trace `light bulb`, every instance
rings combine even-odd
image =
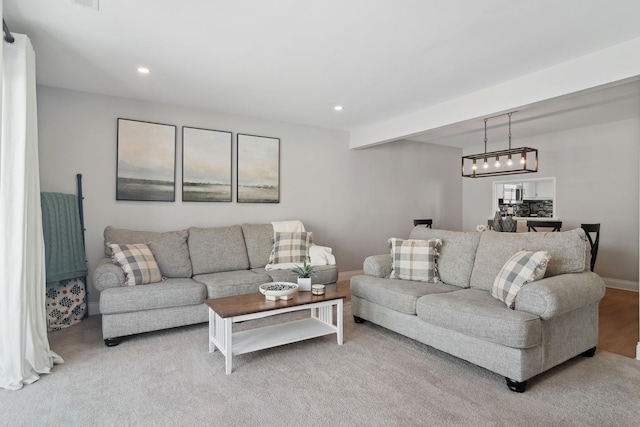
[[[483,168],[486,169],[489,167],[488,164],[486,157],[484,160]]]
[[[501,167],[500,166],[500,161],[498,156],[496,156],[496,160],[494,166],[497,168]]]
[[[525,165],[526,163],[526,159],[523,155],[520,160],[520,164]]]
[[[511,154],[509,154],[507,162],[507,166],[512,166],[513,164],[511,156]]]
[[[472,169],[472,170],[476,171],[474,170],[477,170],[476,160],[473,160]]]

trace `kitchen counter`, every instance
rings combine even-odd
[[[515,217],[513,218],[519,221],[535,220],[548,221],[560,221],[560,219],[559,218],[545,217],[538,216],[534,217]]]
[[[537,216],[539,217],[512,217],[516,220],[521,221],[533,220],[548,221],[561,221],[561,219],[557,218],[547,217],[543,217]],[[494,216],[492,216],[487,219],[492,220],[493,220]],[[502,217],[503,219],[506,217]]]

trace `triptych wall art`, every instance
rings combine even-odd
[[[175,201],[177,127],[170,125],[118,118],[117,138],[117,169],[116,200],[145,201]],[[233,136],[231,132],[182,126],[182,202],[232,202],[232,158]],[[236,168],[236,195],[238,203],[279,203],[280,191],[280,171],[279,162],[280,140],[275,138],[237,133]]]

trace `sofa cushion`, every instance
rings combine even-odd
[[[108,246],[112,252],[112,261],[116,264],[121,267],[125,274],[125,285],[128,286],[142,285],[162,281],[162,275],[151,250],[146,244],[131,244],[127,245],[109,244]]]
[[[182,306],[200,304],[204,302],[206,294],[205,288],[202,284],[186,278],[177,278],[142,286],[107,288],[100,293],[100,313],[105,314],[113,314]]]
[[[199,228],[193,227],[189,228],[188,246],[194,275],[204,274],[227,271],[244,270],[248,270],[249,266],[249,262],[241,228],[238,224],[234,226],[211,228]]]
[[[241,226],[244,237],[246,247],[249,261],[249,267],[252,269],[264,267],[269,261],[269,259],[273,245],[274,230],[272,224],[242,224]]]
[[[489,292],[476,289],[461,289],[454,292],[427,295],[419,298],[416,304],[418,317],[426,322],[495,343],[515,348],[529,348],[541,344],[541,321],[538,316],[530,313],[509,309],[500,301],[492,297]]]
[[[494,282],[491,292],[492,296],[502,301],[510,308],[514,307],[516,296],[520,289],[526,284],[543,278],[546,270],[549,259],[549,254],[545,251],[532,252],[530,251],[519,251],[508,260],[500,271]]]
[[[441,283],[427,284],[420,282],[395,279],[387,279],[362,275],[352,277],[350,282],[351,294],[369,301],[402,313],[416,315],[416,302],[421,296],[437,293],[444,293],[459,290],[459,287],[454,286]]]
[[[315,275],[312,279],[312,284],[332,284],[338,281],[338,268],[334,265],[320,265],[318,266],[314,266],[314,271]],[[273,270],[267,271],[263,268],[259,268],[250,270],[259,274],[265,274],[271,277],[271,281],[277,281],[297,283],[297,275],[289,269],[279,270]]]
[[[392,258],[392,269],[390,274],[390,278],[436,283],[439,281],[436,269],[436,264],[437,248],[442,242],[438,239],[425,240],[409,239],[406,240],[394,238],[388,240],[390,247]]]
[[[156,239],[150,240],[149,245],[159,265],[163,276],[170,278],[190,278],[192,274],[192,267],[187,244],[188,231],[182,230],[171,234],[163,233],[161,239]]]
[[[230,271],[213,273],[194,276],[193,279],[206,286],[207,294],[207,299],[216,298],[253,293],[259,292],[259,285],[273,281],[267,274],[260,274],[247,270],[239,270],[237,271]]]
[[[298,263],[305,261],[309,261],[309,247],[312,241],[312,232],[275,232],[273,247],[269,260],[269,264]]]
[[[452,285],[465,288],[469,287],[470,278],[472,273],[476,256],[476,252],[480,238],[480,233],[476,232],[461,232],[433,229],[417,226],[412,231],[410,235],[410,239],[421,239],[425,240],[434,239],[440,239],[443,243],[438,249],[439,253],[437,263],[438,272],[440,281]]]
[[[562,232],[503,233],[491,231],[481,232],[480,242],[477,249],[476,260],[470,282],[471,287],[490,291],[494,281],[499,272],[508,259],[515,253],[522,250],[535,251],[548,251],[551,257],[544,277],[551,277],[559,274],[583,272],[588,264],[585,264],[586,240],[585,231],[579,228],[573,230]]]
[[[105,251],[105,256],[110,256],[111,252],[106,245],[108,243],[123,244],[132,244],[143,243],[149,245],[159,266],[161,272],[164,277],[173,278],[190,278],[192,274],[192,269],[187,242],[188,232],[185,230],[160,233],[147,231],[137,231],[115,228],[111,226],[107,226],[104,231]]]

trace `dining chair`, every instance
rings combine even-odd
[[[431,228],[432,228],[433,219],[415,219],[413,220],[414,226],[419,225],[426,225],[426,227]]]
[[[550,220],[546,221],[542,220],[527,220],[527,228],[529,232],[533,231],[535,232],[539,231],[535,228],[539,227],[544,228],[552,228],[552,232],[560,232],[562,225],[562,221],[554,221]]]
[[[590,270],[594,272],[594,268],[597,256],[599,246],[600,230],[600,224],[598,223],[596,224],[581,224],[581,227],[585,232],[591,247],[591,251]],[[591,233],[595,233],[595,238],[593,238]]]

